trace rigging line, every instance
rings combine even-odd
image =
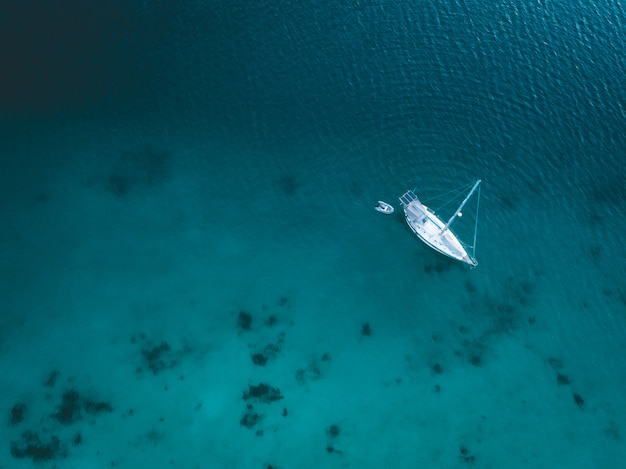
[[[437,207],[437,211],[440,211],[449,205],[455,202],[464,196],[464,195],[471,186],[472,188],[472,184],[469,184],[455,190],[449,191],[447,193],[437,197],[434,200],[441,198],[445,195],[449,194],[453,192],[456,192],[454,196],[446,201],[443,205]]]
[[[481,191],[481,187],[479,186],[478,190],[477,203],[475,221],[475,227],[473,245],[473,252],[472,257],[476,258],[475,257],[476,247],[477,232],[478,218],[478,214],[480,199]]]
[[[462,186],[458,188],[452,189],[446,192],[433,197],[429,200],[434,200],[442,198],[447,196],[452,193],[454,193],[456,198],[457,197],[461,196],[460,195],[465,193],[470,187],[472,187],[473,183],[469,183]]]

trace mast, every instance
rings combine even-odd
[[[480,184],[482,180],[477,180],[471,190],[451,217],[442,229],[439,235],[441,235],[447,230],[448,230],[453,221],[455,220],[459,212],[461,212],[464,207],[473,194]]]

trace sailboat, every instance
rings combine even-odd
[[[481,180],[477,180],[459,206],[446,223],[432,209],[423,204],[412,190],[405,192],[399,199],[404,209],[406,222],[414,233],[428,246],[444,255],[474,267],[478,265],[475,254],[478,214],[478,207],[480,199],[480,188]],[[452,224],[462,216],[462,212],[472,195],[477,192],[476,216],[473,243],[470,247],[463,243],[451,229]]]

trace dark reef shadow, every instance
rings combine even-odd
[[[149,144],[142,147],[134,148],[123,151],[115,162],[112,170],[106,180],[108,190],[114,195],[118,197],[123,197],[129,194],[133,190],[139,187],[155,187],[165,182],[169,176],[170,166],[172,155],[170,151],[152,146]]]

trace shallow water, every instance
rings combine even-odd
[[[43,42],[12,43],[11,93],[3,91],[0,175],[0,319],[1,400],[11,444],[0,452],[0,467],[28,467],[38,457],[51,467],[206,467],[349,467],[620,467],[626,425],[623,356],[626,337],[626,292],[623,244],[625,117],[623,6],[616,2],[542,2],[527,4],[441,1],[422,3],[382,2],[276,2],[99,7],[79,12],[92,30],[66,29],[70,17],[53,16],[42,37],[62,29],[85,46],[71,51],[51,40],[47,62],[37,53]],[[397,197],[411,187],[427,200],[479,178],[483,180],[477,247],[478,268],[469,271],[424,247],[405,225]],[[2,40],[23,38],[38,25],[18,10]],[[243,396],[261,382],[280,389],[282,400],[270,402]],[[379,198],[395,204],[396,214],[385,217],[372,209]]]

